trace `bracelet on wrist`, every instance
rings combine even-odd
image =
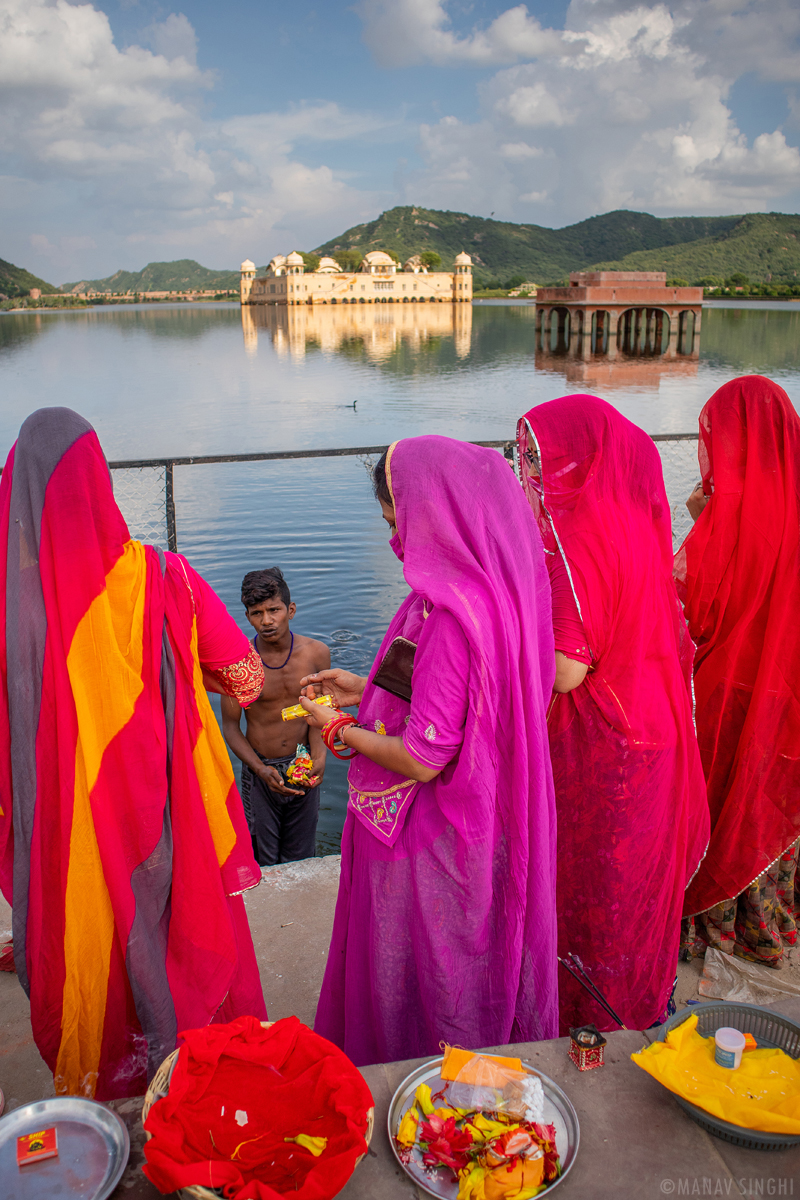
[[[339,759],[348,759],[354,757],[359,752],[350,747],[348,747],[341,737],[342,730],[349,725],[358,725],[356,719],[348,714],[343,713],[337,710],[335,717],[328,721],[321,731],[322,740],[328,749]],[[339,752],[344,749],[349,750],[349,755]]]

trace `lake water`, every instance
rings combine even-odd
[[[590,360],[534,354],[534,306],[478,303],[470,306],[369,306],[241,310],[238,305],[149,305],[52,313],[39,311],[0,316],[0,451],[3,461],[25,416],[41,405],[67,405],[93,422],[109,460],[386,444],[400,437],[436,433],[468,440],[511,439],[518,416],[533,405],[567,393],[586,391],[602,395],[649,433],[696,432],[700,407],[719,385],[737,374],[764,373],[779,381],[800,408],[800,305],[704,308],[698,358]],[[387,531],[372,497],[366,462],[347,458],[175,468],[178,547],[219,592],[244,629],[238,586],[245,571],[278,563],[284,570],[298,606],[295,629],[330,643],[334,663],[365,673],[405,588],[400,565],[386,545]],[[326,774],[319,830],[319,850],[335,851],[344,815],[345,766],[334,762]],[[697,473],[689,446],[669,486],[682,496]]]

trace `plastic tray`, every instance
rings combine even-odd
[[[760,1048],[778,1048],[794,1059],[800,1058],[800,1025],[769,1009],[753,1005],[720,1001],[698,1004],[677,1012],[658,1029],[654,1039],[664,1041],[668,1033],[694,1014],[699,1018],[697,1028],[702,1037],[713,1036],[717,1029],[728,1026],[753,1035]],[[697,1106],[673,1093],[674,1098],[681,1108],[699,1125],[708,1132],[736,1145],[751,1149],[766,1150],[784,1149],[800,1143],[800,1135],[784,1135],[751,1129],[720,1120]]]

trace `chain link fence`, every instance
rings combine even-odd
[[[155,466],[133,467],[112,467],[111,472],[115,498],[126,521],[132,538],[165,550],[169,549],[167,521],[167,465],[160,464]]]
[[[134,539],[166,549],[177,550],[177,539],[173,489],[173,461],[160,461],[147,465],[111,464],[115,497]],[[699,479],[697,455],[697,434],[673,435],[655,435],[654,439],[662,460],[666,490],[672,513],[673,545],[676,550],[693,524],[684,503]],[[336,455],[355,453],[369,472],[382,448],[368,448],[372,453],[361,451],[337,451]],[[238,455],[221,458],[204,458],[202,462],[237,461]],[[508,452],[514,444],[496,442],[491,444]],[[255,456],[241,456],[241,461],[252,461]],[[285,457],[304,457],[302,453],[295,452]],[[262,457],[281,458],[279,454]],[[187,466],[193,460],[182,460]]]
[[[698,459],[698,436],[693,435],[657,435],[654,439],[661,456],[666,491],[672,514],[673,549],[677,550],[692,526],[692,520],[686,507],[686,501],[700,478]]]

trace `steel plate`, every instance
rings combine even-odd
[[[427,1168],[423,1165],[419,1149],[415,1146],[410,1163],[401,1162],[395,1141],[395,1135],[403,1116],[412,1103],[415,1090],[422,1083],[427,1083],[434,1094],[445,1086],[440,1074],[443,1057],[439,1056],[416,1069],[400,1084],[393,1096],[388,1113],[388,1131],[390,1144],[397,1160],[403,1169],[423,1191],[442,1200],[456,1200],[459,1185],[447,1171]],[[541,1196],[546,1197],[564,1180],[572,1167],[578,1152],[580,1137],[579,1122],[574,1107],[566,1095],[555,1082],[523,1061],[522,1070],[541,1079],[544,1095],[544,1123],[555,1125],[556,1145],[561,1161],[562,1173]]]
[[[51,1200],[56,1197],[63,1198],[79,1197],[83,1200],[105,1200],[118,1184],[128,1160],[130,1147],[128,1131],[123,1122],[112,1110],[95,1101],[76,1097],[59,1097],[28,1104],[12,1111],[0,1120],[0,1196],[5,1200]],[[53,1126],[57,1128],[58,1156],[19,1167],[16,1158],[16,1137]]]

